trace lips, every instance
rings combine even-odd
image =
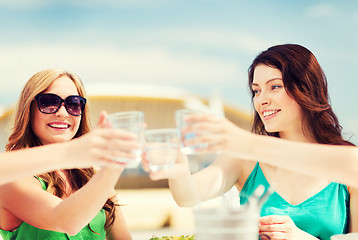
[[[279,112],[282,110],[279,109],[276,109],[272,110],[266,110],[262,112],[262,115],[265,120],[267,120],[273,117]]]
[[[70,125],[66,123],[49,123],[48,126],[55,129],[66,129],[70,128],[71,125]]]

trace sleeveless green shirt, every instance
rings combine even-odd
[[[65,233],[58,232],[40,229],[32,226],[24,222],[20,226],[14,230],[10,231],[5,231],[0,229],[0,234],[4,240],[105,240],[106,232],[104,228],[105,223],[106,219],[105,213],[103,209],[96,215],[96,216],[89,224],[90,228],[86,226],[77,234],[75,236],[71,236]],[[47,188],[46,184],[42,179],[37,177],[37,178],[41,183],[43,189],[46,190]],[[92,233],[91,229],[94,231]]]
[[[261,210],[261,216],[276,215],[285,215],[290,217],[298,228],[322,240],[330,240],[330,237],[335,234],[343,234],[347,232],[348,219],[349,213],[349,200],[350,198],[347,187],[344,185],[332,182],[322,190],[316,194],[301,203],[296,205],[292,205],[285,200],[275,191],[273,193],[264,204]],[[267,190],[270,186],[270,185],[264,175],[258,162],[246,181],[243,188],[240,192],[240,203],[244,205],[247,201],[247,197],[250,196],[259,185],[263,185]]]

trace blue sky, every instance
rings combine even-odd
[[[27,0],[0,0],[0,104],[5,105],[14,104],[24,84],[31,75],[40,70],[52,67],[62,67],[79,74],[87,87],[100,83],[155,83],[185,88],[203,97],[209,97],[213,94],[219,94],[225,102],[250,112],[251,106],[247,85],[247,69],[254,57],[261,51],[273,45],[285,43],[296,43],[306,46],[316,55],[327,76],[333,108],[341,122],[347,137],[353,135],[352,140],[358,145],[358,115],[357,111],[358,65],[358,32],[358,1],[278,1],[191,0],[86,0],[69,1]]]

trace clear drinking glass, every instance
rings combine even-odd
[[[168,128],[164,129],[160,129],[146,130],[144,134],[145,144],[145,149],[146,157],[149,162],[149,167],[151,171],[157,171],[169,168],[173,166],[177,158],[180,145],[180,140],[178,130],[175,128]]]
[[[144,127],[144,113],[140,111],[127,111],[125,112],[119,112],[113,113],[108,115],[107,118],[112,125],[113,128],[122,129],[129,131],[136,134],[140,142],[142,139]],[[119,162],[127,164],[127,167],[132,168],[139,166],[141,159],[142,149],[140,148],[133,151],[137,158],[124,158],[118,157],[112,160]]]

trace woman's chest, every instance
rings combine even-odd
[[[268,183],[273,190],[283,199],[287,202],[292,205],[297,205],[304,202],[309,199],[323,191],[330,183],[330,182],[325,179],[321,179],[304,175],[299,174],[289,171],[278,169],[274,169],[262,167],[262,171],[265,178]]]

